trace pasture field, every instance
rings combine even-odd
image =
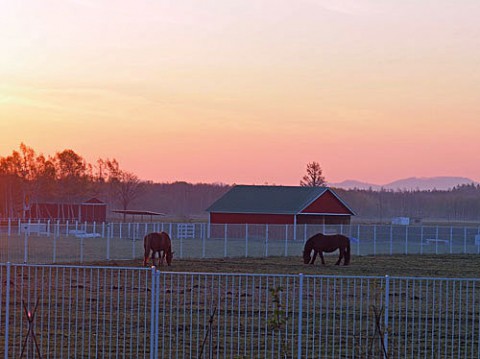
[[[169,272],[242,273],[265,274],[297,274],[302,273],[308,275],[368,276],[382,276],[386,275],[401,277],[434,277],[457,278],[480,278],[480,255],[473,254],[469,255],[452,254],[438,255],[401,255],[353,256],[349,266],[334,266],[337,255],[325,255],[326,266],[322,266],[318,257],[314,265],[304,265],[300,256],[282,257],[252,258],[197,259],[173,259],[172,267],[164,266],[158,268],[162,271]],[[96,261],[87,263],[83,265],[134,267],[142,266],[142,257],[135,260],[126,260]]]
[[[300,339],[304,358],[353,358],[382,357],[383,334],[376,332],[375,310],[383,311],[387,297],[389,301],[389,358],[479,358],[479,331],[480,286],[478,280],[434,280],[426,278],[479,278],[480,255],[437,255],[353,256],[351,266],[335,266],[336,255],[327,255],[326,264],[304,265],[300,256],[284,257],[205,259],[174,259],[172,267],[162,266],[153,279],[151,270],[141,268],[143,259],[99,261],[54,265],[13,265],[8,282],[5,266],[0,272],[1,283],[10,283],[9,314],[9,354],[19,358],[28,328],[23,306],[23,301],[32,309],[39,300],[35,328],[41,352],[52,358],[89,358],[93,357],[148,358],[153,349],[163,358],[198,357],[203,353],[205,358],[284,358],[284,344],[287,349],[287,357],[295,357]],[[275,330],[270,323],[277,313],[273,291],[280,287],[281,314],[289,318]],[[152,331],[151,320],[153,312],[156,317],[158,342],[151,345]],[[35,349],[30,341],[26,357],[33,357]],[[2,292],[1,310],[6,310],[6,292]],[[4,313],[0,317],[1,333],[6,325]],[[385,275],[408,278],[392,279],[387,286]],[[303,273],[305,277],[301,286],[298,273]],[[0,339],[0,356],[4,342]],[[383,315],[380,325],[386,325]]]

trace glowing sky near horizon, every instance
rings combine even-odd
[[[461,176],[480,181],[480,1],[474,0],[251,0],[41,0],[0,0],[0,156],[8,156],[23,143],[46,156],[65,149],[72,149],[93,164],[98,158],[116,158],[123,169],[155,182],[171,182],[299,185],[308,162],[319,161],[328,183],[352,179],[381,184],[405,177]]]

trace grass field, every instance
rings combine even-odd
[[[330,357],[342,358],[359,357],[381,357],[382,336],[375,332],[375,318],[371,309],[382,310],[385,297],[385,275],[408,278],[391,280],[389,291],[389,352],[392,358],[448,358],[455,357],[478,358],[480,287],[478,281],[453,281],[424,279],[418,278],[478,278],[480,255],[441,255],[353,256],[350,266],[335,266],[336,254],[325,257],[327,264],[303,265],[301,256],[283,257],[208,259],[175,259],[170,267],[163,266],[157,283],[158,321],[160,330],[158,347],[161,357],[199,357],[203,339],[209,337],[204,357],[260,358],[280,356],[284,339],[293,358],[297,347],[299,318],[299,296],[303,297],[302,342],[305,358]],[[52,358],[112,357],[120,352],[124,357],[150,357],[150,321],[152,310],[152,273],[147,270],[135,270],[142,266],[142,257],[134,260],[97,261],[50,266],[13,266],[10,279],[10,355],[18,358],[28,329],[22,305],[24,299],[31,309],[39,297],[35,328],[42,352]],[[282,310],[289,318],[281,330],[271,330],[269,322],[276,311],[271,289],[282,287],[281,298]],[[301,292],[298,276],[282,276],[299,274],[327,276],[306,278]],[[2,267],[0,278],[6,284],[6,268]],[[209,334],[209,318],[215,312],[212,330]],[[1,319],[6,317],[4,312],[0,317],[1,333],[5,324]],[[3,291],[1,309],[7,308]],[[34,349],[31,343],[27,353],[32,357]],[[250,276],[243,273],[262,274],[267,276]],[[2,335],[0,341],[0,358],[2,354]],[[233,273],[229,275],[217,275],[213,273]]]
[[[407,277],[436,277],[459,278],[480,278],[480,255],[403,255],[381,256],[353,256],[350,266],[335,266],[336,256],[330,255],[325,257],[326,265],[322,266],[319,258],[314,265],[304,265],[301,257],[236,258],[216,259],[174,259],[172,265],[160,267],[161,271],[176,272],[198,272],[233,273],[304,274],[350,276],[381,276],[385,275]],[[84,265],[119,266],[133,267],[142,265],[142,258],[136,260],[116,261],[99,261],[84,263]]]

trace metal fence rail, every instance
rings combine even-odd
[[[205,223],[101,223],[64,223],[7,221],[0,229],[0,261],[20,263],[79,263],[114,259],[118,260],[140,258],[143,254],[143,236],[152,231],[167,231],[172,239],[176,258],[266,257],[271,256],[296,256],[302,253],[304,243],[310,236],[318,232],[329,233],[342,233],[352,238],[352,253],[356,255],[429,254],[480,254],[480,227],[425,226],[381,225],[224,225],[209,225]]]
[[[2,264],[0,268],[0,333],[0,357],[7,358],[112,358],[371,358],[478,358],[480,354],[480,279],[469,279],[382,277],[341,277],[331,276],[188,273],[163,272],[139,268],[127,268]]]
[[[0,339],[0,350],[5,358],[30,358],[34,357],[65,358],[97,358],[102,357],[149,358],[151,302],[151,271],[144,269],[122,269],[110,268],[8,265],[3,267],[0,275],[3,285],[0,290],[2,299],[0,321],[2,335]]]

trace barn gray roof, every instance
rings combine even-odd
[[[300,212],[327,191],[330,191],[349,211],[353,212],[332,190],[327,187],[310,187],[288,186],[269,186],[237,185],[206,209],[207,212],[240,213],[261,213],[284,214],[296,214]]]

